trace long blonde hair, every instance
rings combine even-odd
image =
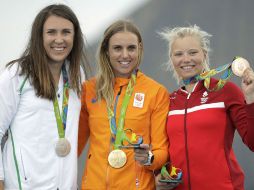
[[[132,23],[128,21],[123,20],[119,20],[110,25],[105,31],[101,42],[98,49],[98,59],[97,61],[98,65],[98,69],[96,79],[96,94],[98,101],[100,101],[104,98],[108,106],[112,106],[114,97],[114,78],[115,78],[110,61],[108,54],[109,44],[110,38],[115,34],[119,32],[126,32],[124,31],[130,32],[136,35],[138,39],[138,43],[143,47],[143,41],[141,37],[141,35],[137,27]],[[142,60],[143,50],[143,48],[139,49],[139,51],[137,67],[139,66]]]
[[[204,70],[205,71],[209,70],[209,52],[211,51],[210,44],[210,39],[211,35],[205,31],[201,30],[197,25],[192,25],[194,26],[182,27],[168,28],[164,29],[161,33],[160,31],[159,34],[162,38],[168,42],[168,51],[169,55],[168,56],[169,58],[168,63],[168,67],[173,73],[174,78],[176,79],[178,83],[182,80],[181,79],[176,72],[173,66],[171,58],[172,52],[172,46],[177,39],[179,38],[183,38],[187,36],[192,36],[197,38],[195,39],[199,40],[199,42],[203,52],[206,54],[205,59],[202,64],[203,64]]]

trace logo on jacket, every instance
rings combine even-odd
[[[134,98],[133,107],[135,107],[142,108],[144,103],[145,94],[141,93],[135,93]]]
[[[97,102],[97,98],[92,98],[91,101],[91,103],[96,103]]]
[[[209,92],[205,91],[202,96],[201,100],[201,104],[203,104],[207,102],[208,98],[208,93]]]

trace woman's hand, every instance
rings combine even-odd
[[[135,155],[134,156],[136,161],[141,165],[147,164],[149,155],[150,147],[150,145],[146,144],[140,144],[140,148],[135,148],[134,151]]]
[[[254,101],[254,73],[252,69],[250,68],[249,68],[245,70],[242,77],[242,90],[245,97],[246,103],[249,104],[253,103]]]
[[[169,190],[173,189],[179,185],[179,183],[172,182],[172,183],[161,182],[159,181],[161,178],[161,174],[158,174],[155,178],[156,189],[159,190]]]

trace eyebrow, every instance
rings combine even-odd
[[[190,48],[192,49],[184,50],[174,50],[171,52],[183,52],[188,51],[186,52],[191,51],[199,51],[201,49],[195,48]]]
[[[137,47],[137,45],[135,44],[131,44],[127,45],[127,47]],[[124,46],[121,44],[112,44],[113,47],[118,46]]]
[[[60,30],[67,31],[73,31],[73,29],[71,28],[64,28]],[[46,28],[45,30],[49,31],[50,30],[59,30],[55,28]]]

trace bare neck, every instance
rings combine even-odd
[[[58,86],[59,78],[60,80],[61,70],[63,63],[50,63],[49,66],[49,68],[53,77],[55,84],[55,86]]]
[[[192,83],[187,85],[186,84],[185,88],[188,93],[191,93],[193,90],[196,83]]]

